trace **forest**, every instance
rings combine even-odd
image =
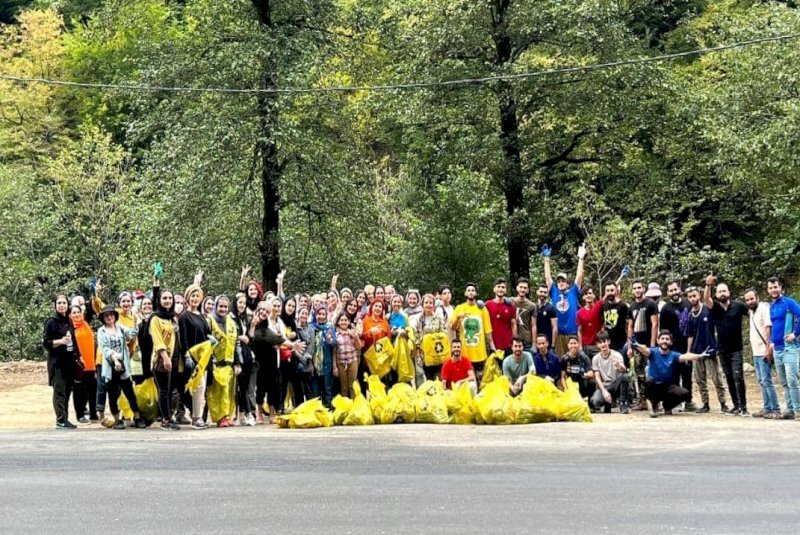
[[[794,1],[698,0],[4,0],[0,4],[0,359],[40,358],[42,326],[56,293],[88,292],[90,278],[101,275],[110,295],[122,289],[149,288],[154,261],[164,265],[164,284],[181,291],[202,268],[210,293],[235,291],[241,266],[250,263],[268,288],[285,268],[287,291],[324,290],[335,272],[342,286],[359,287],[368,282],[431,290],[445,281],[456,288],[473,279],[488,297],[495,276],[543,281],[540,247],[550,245],[556,269],[574,272],[578,245],[587,244],[586,280],[596,285],[616,278],[625,264],[633,277],[698,284],[711,271],[737,295],[777,273],[791,294],[797,286],[800,218],[800,11]],[[636,61],[601,69],[576,68],[680,53],[779,36],[787,38],[655,61]],[[31,78],[91,85],[86,87],[35,82]],[[542,76],[511,76],[561,70]]]

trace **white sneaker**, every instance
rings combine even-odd
[[[255,417],[251,414],[246,417],[245,421],[247,426],[251,426],[252,427],[256,425],[256,421]]]

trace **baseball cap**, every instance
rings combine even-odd
[[[569,278],[567,274],[563,272],[559,272],[556,276],[556,279],[557,281],[562,279],[565,280],[569,280]]]

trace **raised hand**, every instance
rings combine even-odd
[[[577,255],[580,260],[584,259],[586,255],[586,249],[585,242],[578,247],[578,250]]]
[[[541,248],[541,256],[546,259],[549,259],[551,255],[552,251],[550,247],[546,244],[544,244]]]
[[[712,274],[714,273],[710,273],[706,278],[705,281],[705,285],[711,287],[715,286],[716,281],[716,277]]]

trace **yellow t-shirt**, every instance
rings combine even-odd
[[[486,346],[486,337],[491,335],[491,324],[489,315],[486,307],[480,308],[476,305],[471,305],[468,303],[462,303],[455,308],[451,322],[451,326],[454,330],[458,330],[459,338],[462,343],[462,356],[469,359],[472,363],[485,361],[487,357]],[[458,322],[458,318],[461,313],[466,314],[462,321]]]

